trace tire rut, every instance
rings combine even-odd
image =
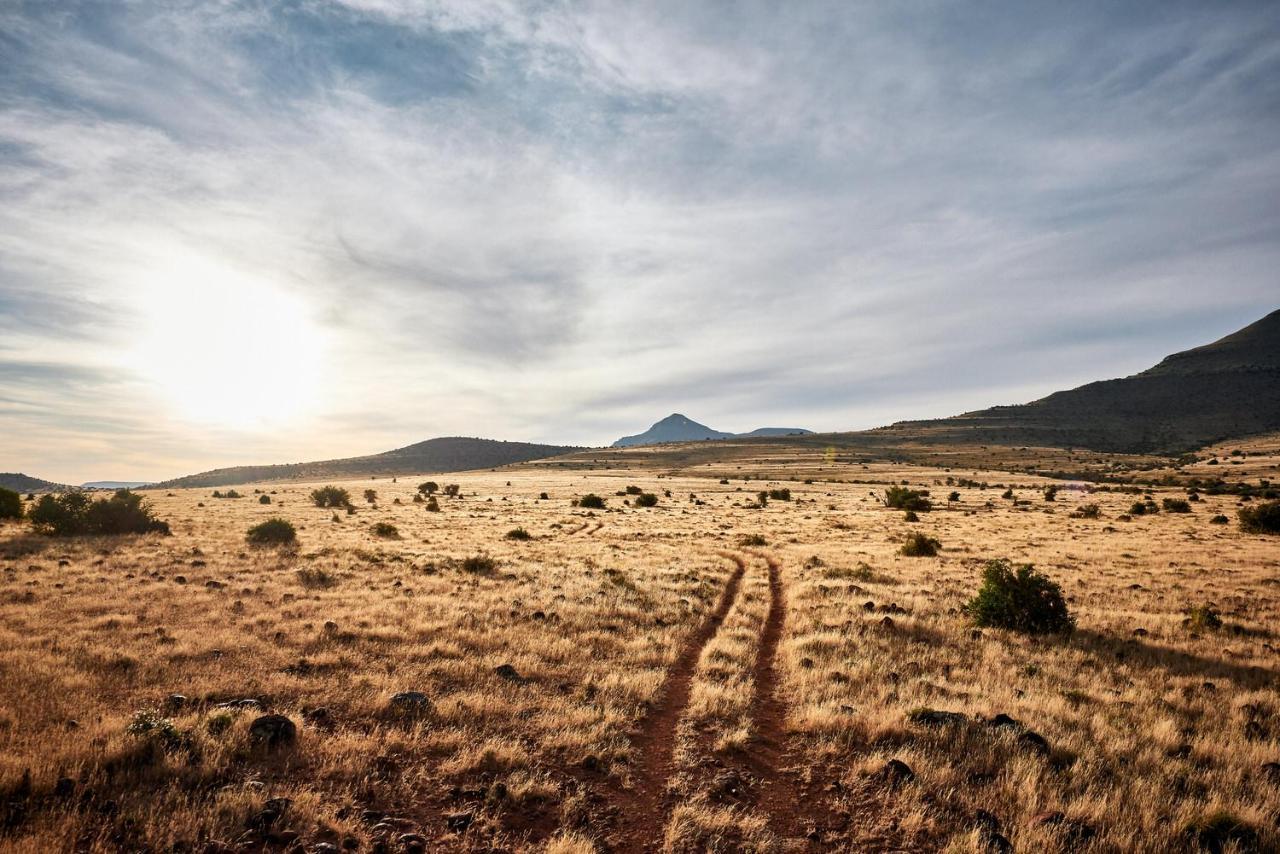
[[[759,554],[768,566],[770,597],[770,605],[761,637],[754,673],[755,691],[751,707],[755,730],[751,751],[753,770],[762,781],[758,804],[759,808],[769,816],[772,830],[784,839],[802,837],[799,809],[803,802],[802,789],[792,772],[785,767],[792,758],[786,730],[786,704],[780,694],[780,681],[777,662],[777,651],[784,630],[786,615],[785,589],[780,562],[772,556]]]
[[[735,566],[716,607],[686,644],[667,673],[658,703],[645,718],[639,735],[634,739],[639,755],[634,788],[620,796],[618,834],[621,840],[615,850],[635,854],[655,850],[662,840],[666,825],[666,787],[675,770],[674,761],[677,728],[690,698],[693,679],[703,649],[715,635],[736,600],[748,564],[741,555],[726,552],[719,555],[734,562]]]

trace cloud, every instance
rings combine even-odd
[[[78,481],[127,459],[131,477],[161,477],[219,465],[363,454],[445,433],[602,444],[677,409],[708,423],[744,429],[768,422],[838,430],[1019,400],[1089,379],[1126,373],[1241,326],[1273,308],[1280,251],[1280,159],[1271,143],[1280,131],[1280,12],[1270,3],[1170,4],[1160,7],[839,3],[770,4],[317,1],[135,3],[17,3],[0,18],[0,399],[0,430],[21,437],[0,467]],[[326,352],[289,355],[323,362],[329,433],[306,421],[264,433],[183,421],[130,351],[141,334],[148,287],[210,288],[208,269],[290,293],[325,332]]]

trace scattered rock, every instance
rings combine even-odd
[[[1008,729],[1018,731],[1022,731],[1024,728],[1017,720],[1004,713],[999,713],[987,720],[987,725],[993,728],[1000,729]]]
[[[430,700],[422,691],[404,691],[391,696],[389,707],[392,712],[400,716],[417,718],[432,714],[433,706]]]
[[[168,695],[163,704],[163,711],[167,714],[172,714],[184,708],[188,705],[188,698],[184,695],[176,693]]]
[[[304,710],[303,715],[303,719],[306,724],[317,729],[329,730],[335,727],[336,722],[331,712],[325,707],[319,707]]]
[[[915,772],[904,762],[897,759],[891,759],[874,775],[875,779],[882,781],[892,787],[910,782],[915,779]]]
[[[427,839],[420,834],[414,833],[404,833],[397,840],[402,851],[406,854],[422,854],[427,851]]]
[[[963,713],[937,710],[926,708],[919,708],[908,713],[908,720],[912,723],[924,726],[937,727],[962,724],[966,721],[966,717]]]
[[[502,664],[495,668],[493,672],[500,678],[513,682],[521,682],[525,681],[511,664]]]
[[[249,735],[251,739],[272,748],[291,744],[296,740],[297,732],[295,724],[287,716],[276,714],[268,714],[257,718],[250,724]]]
[[[445,816],[446,826],[449,830],[459,834],[464,833],[471,824],[474,818],[473,813],[456,813]]]
[[[1042,735],[1030,730],[1022,732],[1016,740],[1019,744],[1038,754],[1047,756],[1050,752],[1050,747],[1048,742]]]

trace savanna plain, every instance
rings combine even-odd
[[[1280,538],[1247,533],[1236,521],[1242,498],[1172,486],[1123,489],[978,468],[843,462],[802,457],[665,471],[656,466],[529,464],[476,473],[247,486],[143,492],[172,535],[49,538],[16,521],[0,527],[0,845],[11,851],[601,851],[1245,852],[1280,849],[1280,711],[1276,647],[1280,630]],[[1031,566],[1060,587],[1075,630],[1036,634],[977,625],[970,603],[996,560]],[[294,544],[251,545],[246,531],[273,517],[296,527]],[[891,487],[927,493],[930,510],[912,513],[885,504]],[[347,491],[352,506],[317,507],[310,493],[328,484]]]

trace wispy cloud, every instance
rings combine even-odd
[[[772,422],[839,430],[1017,400],[1084,380],[1130,372],[1273,310],[1280,238],[1280,9],[1265,3],[1131,5],[806,3],[802,4],[415,2],[353,0],[85,3],[13,3],[0,13],[0,423],[6,438],[1,466],[56,479],[167,476],[216,465],[361,454],[451,432],[577,443],[607,442],[675,409],[734,430]],[[153,288],[217,288],[217,277],[215,269],[286,293],[324,333],[324,353],[279,350],[280,371],[294,359],[325,377],[321,412],[271,431],[195,423],[174,411],[144,364],[131,357]],[[217,350],[193,318],[189,347]]]

